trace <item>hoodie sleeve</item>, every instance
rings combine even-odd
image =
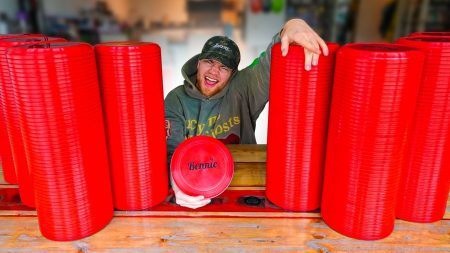
[[[179,98],[176,94],[175,90],[172,90],[167,96],[165,100],[165,116],[166,136],[168,156],[169,169],[170,167],[170,162],[173,154],[176,148],[179,144],[185,140],[186,133],[185,129],[185,119],[182,107]]]
[[[270,68],[271,60],[271,49],[274,44],[280,42],[280,33],[275,34],[272,39],[272,40],[265,51],[261,53],[259,57],[254,60],[253,63],[238,73],[235,78],[236,86],[248,101],[250,113],[253,120],[257,119],[268,101],[269,97]]]

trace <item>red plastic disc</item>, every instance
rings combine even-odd
[[[189,139],[180,144],[174,153],[171,162],[171,171],[173,179],[181,191],[189,195],[195,196],[202,195],[206,198],[211,198],[220,195],[229,185],[232,179],[234,172],[234,164],[231,154],[224,144],[214,138],[203,136],[197,136]]]

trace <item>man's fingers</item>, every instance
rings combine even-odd
[[[309,39],[309,40],[312,45],[314,49],[313,51],[315,54],[319,54],[320,55],[321,53],[319,41],[318,41],[316,36],[310,36]],[[315,35],[315,33],[313,34]]]
[[[312,56],[312,64],[313,66],[317,66],[319,61],[319,55],[314,53]]]
[[[285,36],[282,36],[281,41],[281,46],[282,56],[286,56],[288,52],[289,48],[289,39],[287,35],[283,35]]]
[[[285,56],[287,55],[289,44],[294,43],[302,46],[309,51],[318,55],[322,54],[327,55],[329,54],[328,48],[325,42],[321,38],[304,20],[298,19],[292,19],[284,24],[281,41],[282,45],[282,55]],[[305,64],[306,67],[310,64]]]
[[[204,200],[204,196],[190,196],[180,192],[180,193],[176,196],[177,200],[179,199],[186,202],[197,202],[203,200]]]
[[[303,42],[303,47],[309,51],[316,54],[321,54],[321,52],[318,44],[316,43],[318,42],[312,41],[308,41],[304,43]]]
[[[317,40],[321,48],[324,55],[327,56],[329,52],[328,47],[325,41],[322,39],[317,35]]]
[[[181,206],[187,207],[192,209],[196,209],[200,207],[204,206],[210,203],[211,201],[211,199],[204,199],[200,201],[196,202],[187,202],[181,199],[179,200],[177,200],[176,203]]]
[[[188,195],[181,191],[173,181],[172,177],[171,179],[172,183],[172,187],[174,191],[176,200],[176,202],[178,205],[194,209],[198,208],[207,204],[210,203],[211,199],[205,199],[205,197],[201,195],[197,196],[192,196]]]
[[[196,209],[197,208],[202,207],[210,203],[211,201],[211,199],[205,199],[201,201],[199,201],[199,202],[192,205],[191,206],[192,209]]]
[[[313,52],[310,51],[305,48],[304,50],[305,58],[305,70],[307,71],[311,70],[312,61],[313,57]]]
[[[317,54],[320,54],[320,48],[316,38],[315,38],[314,34],[310,33],[312,34],[301,34],[303,35],[298,34],[298,36],[295,36],[295,38],[294,42],[301,45],[305,48]]]

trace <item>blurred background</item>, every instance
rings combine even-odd
[[[164,95],[183,82],[180,70],[183,64],[192,56],[200,52],[205,41],[210,37],[216,35],[225,35],[235,40],[241,50],[242,59],[239,68],[246,68],[267,46],[273,35],[281,29],[285,21],[292,18],[302,18],[316,30],[324,39],[341,44],[366,41],[375,42],[384,41],[391,42],[400,37],[416,31],[450,31],[450,0],[163,0],[0,0],[0,34],[15,33],[41,33],[51,36],[63,37],[71,40],[88,42],[94,45],[101,42],[131,40],[156,42],[161,46],[164,84]],[[267,106],[257,123],[257,143],[266,143],[267,119]]]

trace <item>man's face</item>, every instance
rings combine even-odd
[[[209,59],[203,59],[199,60],[197,68],[197,87],[204,96],[209,97],[213,96],[219,92],[227,85],[232,73],[232,70],[221,63],[215,60]]]

